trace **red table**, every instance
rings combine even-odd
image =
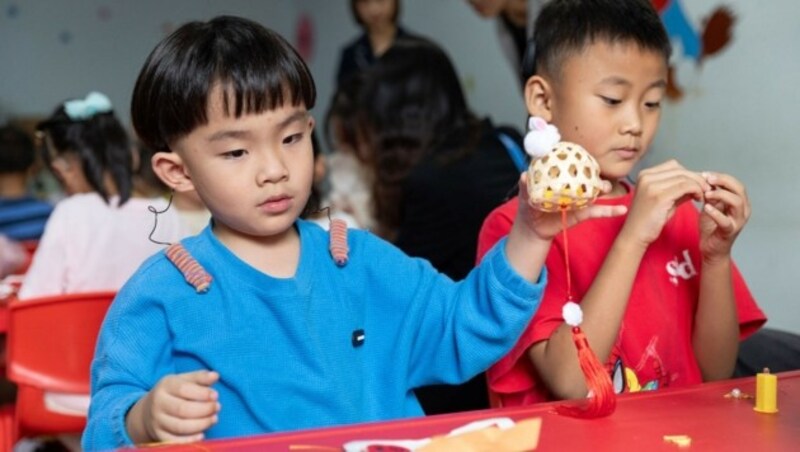
[[[779,451],[800,450],[800,371],[778,374],[778,414],[763,414],[753,411],[754,399],[725,398],[725,394],[738,387],[745,394],[755,395],[755,378],[748,378],[710,383],[682,389],[672,389],[620,396],[615,414],[602,419],[582,420],[563,417],[554,413],[552,403],[518,408],[508,408],[443,415],[389,422],[371,423],[203,442],[184,446],[164,446],[157,449],[172,451],[278,451],[282,450],[313,451],[332,451],[349,441],[361,439],[416,439],[449,432],[454,428],[478,419],[505,416],[518,420],[533,417],[542,417],[542,425],[538,451],[677,451],[679,447],[662,439],[666,435],[688,435],[692,441],[688,451]]]

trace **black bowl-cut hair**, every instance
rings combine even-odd
[[[667,63],[671,54],[671,44],[661,19],[649,0],[550,0],[542,10],[535,23],[533,38],[529,41],[523,63],[523,81],[534,75],[543,75],[558,76],[566,58],[580,52],[587,46],[599,40],[605,40],[612,43],[633,43],[645,50],[651,50],[662,54]]]
[[[303,104],[309,110],[315,105],[316,89],[311,73],[302,58],[290,44],[278,34],[248,19],[230,16],[219,16],[207,22],[188,22],[158,44],[148,57],[137,79],[132,96],[131,115],[133,125],[139,137],[145,145],[156,151],[168,151],[170,143],[187,135],[194,129],[207,123],[207,111],[210,93],[216,85],[225,89],[225,110],[236,117],[246,114],[260,113],[282,107],[286,101],[295,106]]]

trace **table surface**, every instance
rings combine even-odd
[[[690,450],[729,451],[767,451],[800,450],[800,371],[778,373],[778,414],[764,414],[753,411],[754,399],[737,399],[724,396],[737,387],[742,393],[755,396],[755,377],[709,383],[683,388],[622,395],[613,414],[602,419],[582,420],[560,416],[553,411],[555,403],[467,412],[385,422],[370,423],[210,441],[182,446],[162,446],[157,450],[182,451],[248,451],[279,450],[326,451],[339,450],[345,442],[356,440],[370,440],[415,439],[444,434],[455,428],[476,420],[498,417],[509,417],[516,420],[538,417],[542,418],[541,434],[537,450],[550,451],[590,450],[594,451],[619,450],[675,451],[680,447],[664,440],[664,435],[685,435],[691,438]]]

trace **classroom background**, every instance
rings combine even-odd
[[[734,255],[756,299],[768,315],[770,327],[800,333],[800,304],[796,300],[800,277],[800,201],[795,197],[800,169],[800,154],[797,150],[795,106],[800,105],[800,45],[800,2],[793,0],[752,1],[748,0],[671,0],[660,2],[669,7],[668,26],[675,48],[672,65],[680,96],[666,102],[659,134],[644,164],[648,166],[673,157],[695,170],[710,169],[732,173],[747,185],[753,206],[753,215],[734,249]],[[168,0],[61,0],[1,0],[0,9],[0,121],[47,116],[55,103],[75,94],[97,90],[108,94],[125,122],[135,77],[148,53],[160,39],[188,20],[205,20],[219,14],[235,14],[255,20],[286,36],[307,60],[318,85],[318,102],[313,111],[319,118],[326,109],[331,96],[341,47],[360,34],[345,0]],[[462,77],[470,104],[479,116],[490,115],[496,123],[524,127],[525,112],[516,75],[500,50],[494,21],[480,18],[464,0],[403,0],[400,21],[407,30],[433,38],[448,51]],[[731,38],[713,55],[701,59],[696,44],[708,30],[711,14],[723,6],[732,14]]]

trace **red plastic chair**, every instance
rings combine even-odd
[[[14,433],[14,413],[12,405],[4,405],[0,407],[0,451],[11,452],[13,448],[15,436]]]
[[[64,398],[87,400],[90,390],[90,366],[94,353],[98,331],[116,292],[93,292],[45,297],[23,301],[13,300],[9,305],[8,354],[7,377],[18,385],[18,391],[14,414],[13,444],[19,438],[67,433],[80,433],[85,428],[86,414],[79,409],[68,409],[56,402]]]

